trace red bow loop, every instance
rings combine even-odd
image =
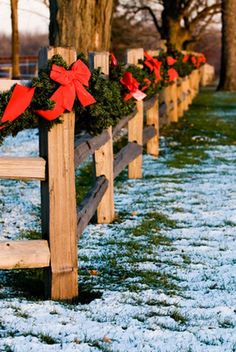
[[[113,53],[110,53],[111,66],[112,65],[114,67],[118,65],[118,61]]]
[[[155,75],[156,79],[155,78],[155,83],[157,83],[161,78],[160,72],[160,68],[162,64],[163,63],[154,58],[146,52],[145,51],[144,55],[146,59],[144,62],[145,65],[149,68],[151,72],[153,71]]]

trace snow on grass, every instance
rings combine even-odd
[[[0,278],[0,351],[71,351],[153,352],[236,352],[236,242],[235,238],[236,220],[236,145],[229,143],[218,143],[216,138],[201,136],[204,131],[197,129],[193,141],[197,145],[198,153],[192,153],[191,148],[178,141],[175,145],[167,138],[162,140],[162,152],[160,158],[144,157],[144,178],[140,180],[127,180],[124,173],[116,183],[115,200],[118,220],[110,225],[88,225],[79,243],[78,254],[79,261],[80,299],[77,303],[70,304],[26,298],[23,292],[16,292],[10,283],[12,275],[2,272]],[[39,229],[39,188],[37,183],[0,181],[1,197],[0,211],[1,225],[1,239],[18,237],[23,230]],[[28,131],[5,143],[1,148],[0,153],[14,155],[33,150],[33,155],[37,155],[37,136],[35,132]],[[16,150],[23,142],[28,146]],[[235,113],[232,107],[232,114],[227,111],[227,118]],[[196,114],[194,123],[198,123]]]

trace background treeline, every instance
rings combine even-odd
[[[141,26],[138,24],[131,25],[125,17],[119,17],[113,21],[112,34],[112,39],[111,43],[112,49],[120,60],[121,60],[126,48],[132,48],[142,47],[145,49],[156,49],[160,44],[160,37],[159,35],[153,26]],[[209,63],[215,66],[217,75],[220,69],[221,35],[220,30],[212,29],[206,32],[196,46],[196,50],[205,53]],[[33,34],[25,33],[20,33],[20,55],[37,55],[40,47],[48,45],[48,34],[41,34],[37,33]],[[1,44],[0,49],[0,57],[11,56],[11,35],[0,34],[0,40]],[[119,29],[123,27],[123,31]]]

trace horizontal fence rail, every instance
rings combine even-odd
[[[41,158],[27,157],[0,157],[0,178],[11,179],[34,180],[38,180],[43,181],[46,177],[46,163],[45,159]]]

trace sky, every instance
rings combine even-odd
[[[20,32],[30,32],[47,33],[48,31],[49,16],[49,12],[47,8],[43,3],[43,1],[39,0],[19,0],[19,28]],[[0,34],[4,33],[9,34],[11,33],[11,28],[10,5],[10,0],[0,0]]]

